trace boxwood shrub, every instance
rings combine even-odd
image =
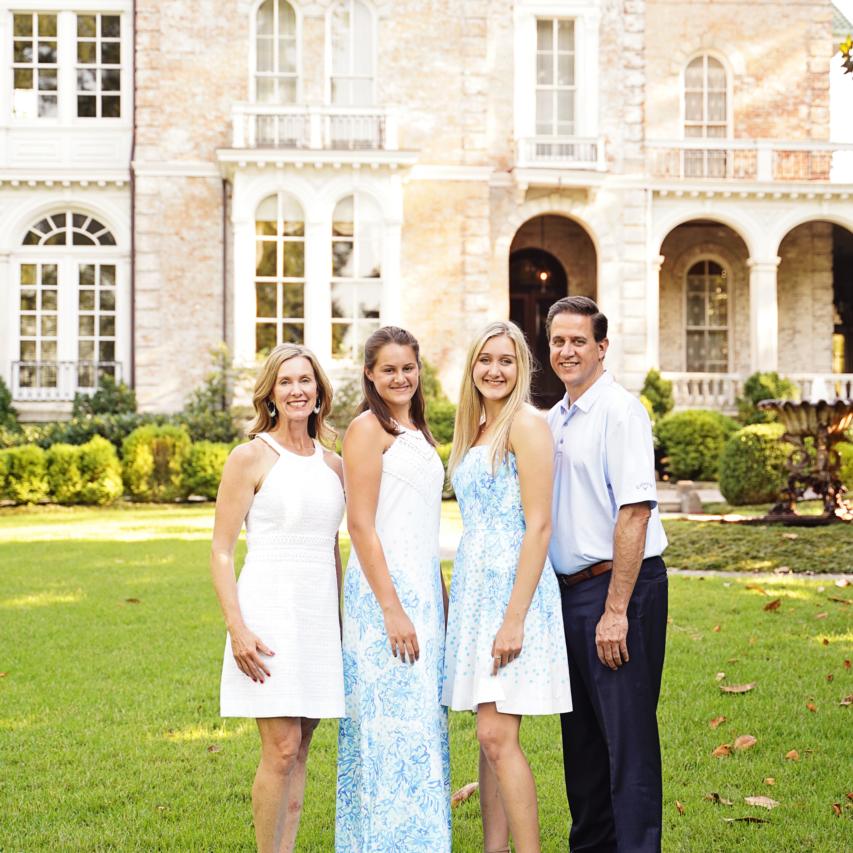
[[[33,444],[5,449],[2,453],[5,459],[4,498],[20,504],[36,503],[48,497],[49,489],[46,466],[45,451]]]
[[[184,497],[183,468],[190,451],[191,443],[189,435],[184,428],[168,425],[147,425],[134,430],[124,441],[122,447],[122,473],[125,486],[130,496],[135,500],[158,501],[172,501]]]
[[[792,445],[780,440],[785,428],[777,423],[750,425],[736,432],[726,443],[720,462],[720,490],[727,502],[735,506],[776,501],[787,481],[786,460],[793,449]]]
[[[663,455],[668,473],[675,479],[714,480],[718,477],[720,455],[727,439],[737,430],[739,426],[735,420],[718,412],[702,410],[688,410],[667,415],[660,419],[655,426],[655,433]]]
[[[848,500],[853,499],[853,444],[846,442],[842,442],[835,446],[841,458],[841,466],[840,475],[842,482],[847,490],[845,497]]]
[[[66,443],[58,443],[53,445],[45,452],[46,468],[50,499],[57,503],[66,505],[79,503],[83,485],[83,481],[79,467],[79,448]]]
[[[184,462],[183,469],[183,489],[186,496],[192,495],[204,497],[211,500],[215,499],[225,463],[231,450],[234,445],[230,443],[204,441],[193,442],[189,453]]]
[[[78,466],[83,483],[80,494],[80,502],[85,504],[104,505],[112,503],[122,496],[123,492],[122,470],[118,455],[112,443],[101,436],[96,436],[78,448]]]
[[[426,413],[429,426],[435,440],[440,444],[448,444],[452,442],[455,424],[456,405],[447,399],[436,399],[429,402]]]

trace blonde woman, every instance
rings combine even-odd
[[[261,739],[261,754],[252,791],[254,822],[258,850],[262,853],[293,851],[303,802],[306,760],[312,734],[320,718],[339,718],[345,713],[338,605],[341,570],[337,533],[344,511],[342,460],[322,445],[332,446],[335,434],[325,421],[331,409],[332,389],[314,354],[302,345],[282,344],[270,353],[257,380],[253,397],[256,419],[250,430],[253,440],[234,449],[226,463],[217,499],[211,561],[212,578],[228,630],[221,681],[221,714],[225,717],[256,717]],[[234,548],[245,519],[248,551],[237,583],[234,570]]]
[[[558,584],[547,558],[551,524],[553,445],[547,423],[528,403],[532,360],[521,330],[511,322],[493,322],[480,332],[469,350],[457,414],[449,471],[463,518],[463,534],[456,557],[450,595],[442,703],[454,710],[476,711],[480,753],[480,792],[485,852],[508,853],[510,834],[519,853],[538,853],[540,845],[535,781],[518,739],[522,717],[571,711],[570,686]]]

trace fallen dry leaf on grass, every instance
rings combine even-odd
[[[850,706],[853,702],[853,693],[843,698],[839,704],[843,707]]]
[[[218,744],[212,744],[207,747],[208,753],[217,753],[222,750],[222,746]]]
[[[712,755],[714,757],[722,757],[731,755],[731,748],[730,744],[724,743],[719,746],[713,750]]]
[[[832,673],[830,673],[826,675],[826,678],[827,682],[832,682],[834,677]]]
[[[0,678],[5,678],[8,674],[7,672],[0,672]]]
[[[764,808],[770,810],[780,805],[780,803],[768,797],[762,796],[753,796],[749,797],[745,797],[744,800],[747,804]]]
[[[479,786],[478,782],[473,782],[465,785],[452,794],[451,799],[451,807],[456,807],[477,792]]]
[[[800,757],[798,751],[792,748],[785,756],[785,760],[798,761]]]
[[[848,792],[846,795],[847,799],[853,801],[853,792]]]
[[[680,815],[684,815],[685,811],[685,809],[683,805],[680,801],[676,800],[675,805],[677,810]]]
[[[721,626],[719,625],[715,625],[712,630],[715,632],[719,633],[721,630]]]
[[[775,785],[775,781],[776,781],[774,777],[767,777],[763,780],[764,784],[771,786]]]
[[[757,743],[757,739],[753,736],[748,734],[741,735],[736,738],[733,743],[733,748],[736,750],[744,750],[752,748]]]
[[[824,638],[822,639],[822,643],[824,646],[828,646],[830,641],[829,640],[828,638]]]
[[[716,673],[715,678],[718,681],[725,679],[725,673],[721,671]]]
[[[815,619],[825,619],[829,616],[827,612],[822,612],[815,615]]]
[[[845,669],[850,670],[851,668],[851,662],[848,658],[843,661],[843,665]]]
[[[756,682],[746,684],[730,685],[720,685],[720,690],[725,693],[740,694],[749,692],[755,688]]]
[[[782,534],[782,539],[795,540],[799,538],[798,534],[793,532],[787,532]]]
[[[841,598],[833,596],[828,596],[828,600],[836,603],[840,603],[848,607],[851,603],[850,599]]]
[[[704,799],[712,802],[716,804],[731,806],[733,802],[720,796],[720,794],[716,792],[712,792],[705,795]]]
[[[768,595],[765,589],[759,585],[750,583],[745,585],[745,589],[754,591],[758,592],[763,595]]]
[[[815,713],[817,712],[817,708],[815,704],[812,702],[806,702],[806,707],[810,712]]]
[[[710,720],[709,723],[710,727],[714,730],[718,728],[718,726],[727,721],[726,717],[721,715]]]
[[[141,603],[140,599],[136,598],[127,598],[126,597],[125,602],[131,604],[137,604]]]
[[[730,818],[724,818],[724,822],[741,822],[765,824],[771,822],[767,819],[754,816],[742,816],[744,817]]]
[[[779,609],[781,604],[781,599],[774,599],[766,604],[763,608],[764,611],[774,611]]]
[[[832,806],[833,813],[838,817],[842,817],[842,809],[840,803],[833,803]]]

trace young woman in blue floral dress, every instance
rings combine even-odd
[[[528,404],[532,359],[520,329],[508,321],[488,325],[477,337],[469,351],[457,415],[449,471],[462,514],[463,534],[456,557],[450,595],[442,702],[453,710],[476,711],[480,756],[480,795],[485,852],[508,853],[511,834],[517,853],[538,853],[540,846],[536,789],[531,770],[518,741],[522,715],[556,714],[572,710],[569,677],[558,586],[547,556],[551,525],[553,442],[545,419]]]

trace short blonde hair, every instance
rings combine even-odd
[[[469,348],[456,416],[453,442],[448,465],[449,478],[477,439],[484,411],[482,398],[473,381],[473,367],[485,344],[492,338],[506,335],[513,343],[516,351],[517,377],[516,385],[508,396],[495,424],[490,446],[491,469],[494,474],[507,456],[509,448],[509,435],[514,417],[524,404],[529,401],[533,362],[528,345],[520,328],[510,321],[496,321],[490,323],[480,331]]]
[[[271,416],[267,408],[281,365],[293,358],[302,357],[308,359],[312,366],[317,386],[319,412],[312,412],[308,421],[308,430],[311,437],[316,438],[325,446],[333,448],[337,435],[336,431],[325,421],[331,411],[333,394],[332,387],[315,354],[306,346],[293,343],[284,343],[275,347],[270,353],[261,369],[255,384],[252,400],[256,416],[249,430],[249,436],[253,437],[259,433],[271,431],[275,424],[275,417]]]

